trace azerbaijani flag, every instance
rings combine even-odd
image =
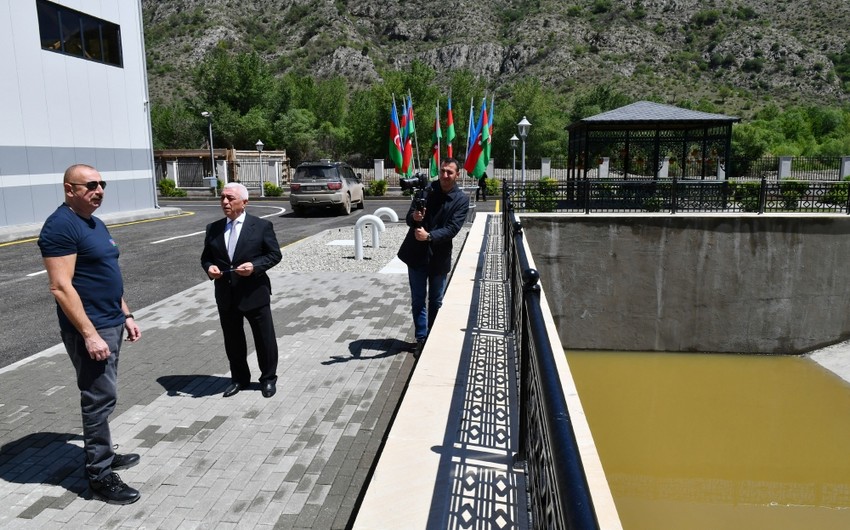
[[[436,109],[434,127],[432,135],[432,153],[430,167],[430,176],[435,177],[439,175],[440,159],[440,140],[442,137],[439,119],[439,105],[437,104]]]
[[[402,132],[403,154],[402,169],[401,173],[408,176],[413,174],[413,137],[415,134],[415,130],[412,101],[412,97],[408,96],[408,101],[403,112],[402,123],[401,122]]]
[[[484,168],[488,167],[491,156],[491,151],[494,116],[494,98],[491,98],[490,109],[489,115],[485,115],[484,120],[488,128],[486,139],[483,138],[482,155]]]
[[[397,173],[401,173],[402,163],[403,165],[402,147],[400,135],[400,128],[398,114],[394,98],[391,109],[389,133],[389,156],[393,163]]]
[[[482,102],[481,112],[473,135],[474,141],[471,145],[463,168],[470,174],[476,177],[482,176],[487,167],[483,156],[484,154],[485,145],[488,145],[490,140],[490,127],[487,112],[486,97]]]
[[[451,101],[451,97],[450,94],[448,98],[447,109],[447,129],[446,133],[447,155],[451,159],[453,156],[453,147],[452,142],[456,136],[453,118],[452,106]]]

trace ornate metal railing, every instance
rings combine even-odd
[[[775,180],[764,178],[758,180],[742,181],[702,181],[646,179],[615,180],[611,179],[597,180],[587,179],[569,183],[537,182],[507,186],[506,191],[517,211],[534,212],[750,212],[758,213],[773,212],[837,213],[850,214],[850,181],[824,181],[791,179]]]
[[[522,228],[514,215],[508,195],[504,194],[504,224],[506,263],[506,277],[510,285],[511,325],[520,359],[520,408],[519,447],[516,464],[525,466],[529,493],[529,509],[533,528],[553,529],[590,529],[599,527],[562,387],[542,311],[537,271],[531,268],[522,243]]]

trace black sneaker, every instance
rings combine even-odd
[[[140,460],[140,455],[132,453],[128,454],[117,454],[117,452],[114,456],[111,467],[112,471],[116,471],[130,468],[138,464]]]
[[[96,481],[89,481],[90,487],[94,496],[110,504],[122,505],[131,504],[139,500],[140,496],[139,491],[125,484],[120,478],[118,474],[113,472],[102,480]]]

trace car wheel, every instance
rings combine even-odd
[[[365,196],[366,195],[362,196],[357,206],[357,208],[361,210],[365,208]]]
[[[302,206],[293,206],[293,213],[297,216],[304,216],[305,214],[306,209]]]
[[[342,214],[349,215],[351,212],[351,200],[350,196],[346,196],[343,201],[342,205],[340,206],[340,210]]]

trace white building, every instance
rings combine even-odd
[[[107,196],[97,214],[142,210],[156,207],[156,200],[142,22],[141,0],[0,0],[0,168],[0,227],[41,222],[63,201],[62,175],[67,167],[75,163],[86,163],[97,168],[108,185]]]

